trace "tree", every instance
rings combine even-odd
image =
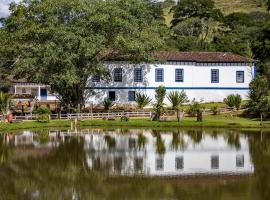
[[[166,90],[164,86],[158,86],[160,87],[156,88],[155,93],[156,93],[155,95],[156,103],[154,105],[154,112],[155,112],[154,114],[153,121],[159,121],[161,116],[164,111],[164,101],[166,94]]]
[[[270,11],[270,0],[266,0],[266,2],[267,10]]]
[[[7,115],[8,114],[11,100],[11,96],[8,94],[1,92],[0,93],[0,113],[2,113],[3,117],[3,119],[5,119],[5,115]]]
[[[231,108],[234,108],[232,109],[237,108],[235,109],[239,110],[241,105],[242,99],[242,97],[238,94],[235,95],[233,94],[229,95],[228,96],[228,97],[224,99],[224,103]]]
[[[135,98],[135,100],[137,104],[139,109],[142,109],[151,103],[152,99],[146,94],[142,93],[138,92],[140,93],[136,93]]]
[[[270,107],[268,101],[269,97],[268,96],[268,83],[266,78],[261,76],[260,76],[258,77],[250,83],[249,100],[247,104],[247,111],[250,115],[255,116],[261,116],[262,119],[262,117],[264,112],[265,114]]]
[[[112,100],[109,98],[105,99],[104,98],[103,105],[105,110],[107,111],[111,110],[110,109],[114,104],[113,100]]]
[[[93,0],[89,1],[81,0],[44,0],[42,1],[27,1],[17,4],[13,3],[10,7],[11,15],[4,20],[1,32],[4,36],[2,37],[3,43],[2,47],[6,49],[4,54],[0,49],[1,54],[5,59],[1,59],[0,66],[13,72],[18,77],[24,77],[31,81],[39,82],[50,85],[52,90],[58,93],[61,101],[66,105],[70,104],[72,107],[76,108],[78,104],[83,104],[90,92],[85,90],[90,74],[99,74],[107,78],[107,71],[104,62],[109,59],[126,56],[130,61],[135,62],[148,61],[152,59],[151,52],[162,46],[164,41],[161,39],[159,29],[160,23],[156,21],[149,10],[149,4],[144,1],[136,0],[117,0],[107,1]]]
[[[192,17],[197,17],[201,19],[205,18],[207,19],[212,18],[216,20],[220,20],[223,16],[221,11],[219,9],[215,8],[215,4],[213,0],[180,0],[182,1],[178,1],[177,5],[173,7],[174,14],[172,24],[174,26],[179,22]]]
[[[181,108],[181,107],[184,103],[188,102],[188,98],[185,92],[182,90],[181,92],[177,91],[173,91],[169,92],[169,94],[167,96],[168,99],[172,105],[172,109],[176,111],[176,114],[178,122],[180,121],[180,112],[179,112]]]

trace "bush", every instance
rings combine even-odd
[[[108,98],[104,100],[103,103],[104,109],[107,111],[114,105],[113,100],[112,100],[109,98]]]
[[[43,108],[42,107],[38,108],[35,112],[37,121],[42,122],[49,122],[50,120],[51,110],[47,108]]]
[[[215,115],[219,114],[219,110],[218,105],[214,104],[216,105],[213,105],[210,109],[213,114],[214,115]]]
[[[138,108],[141,109],[142,109],[151,103],[152,99],[146,94],[142,93],[136,93],[135,100],[138,105]]]
[[[121,121],[127,121],[125,122],[129,121],[129,117],[125,116],[122,116],[121,119]]]
[[[191,116],[193,117],[197,115],[197,112],[202,110],[203,108],[201,104],[199,104],[201,103],[194,100],[196,99],[193,99],[190,105],[187,110],[187,113]]]
[[[232,94],[230,95],[226,98],[224,99],[224,103],[231,108],[234,108],[232,109],[237,108],[235,109],[239,110],[241,105],[242,99],[240,95],[239,94],[233,95],[235,94]]]

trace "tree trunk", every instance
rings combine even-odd
[[[179,110],[176,111],[177,117],[177,121],[180,122],[180,114]]]

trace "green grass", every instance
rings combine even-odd
[[[196,118],[192,117],[185,117],[181,122],[177,122],[173,117],[170,121],[162,122],[151,121],[147,118],[141,119],[131,119],[127,122],[122,122],[118,119],[114,121],[96,120],[84,120],[78,123],[80,127],[99,127],[106,128],[110,127],[143,128],[172,128],[179,127],[177,128],[186,127],[217,128],[270,128],[270,122],[265,122],[261,125],[259,120],[257,119],[243,118],[235,116],[229,115],[220,115],[214,116],[210,115],[208,116],[204,116],[203,122],[196,122]],[[8,124],[0,123],[0,131],[6,131],[24,129],[30,129],[53,128],[70,128],[70,120],[53,120],[48,123],[42,123],[33,121],[29,121],[23,122],[19,124]]]

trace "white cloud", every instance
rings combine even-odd
[[[0,0],[0,18],[3,17],[7,16],[9,13],[9,9],[8,11],[9,5],[12,1],[13,2],[18,2],[21,0]]]

